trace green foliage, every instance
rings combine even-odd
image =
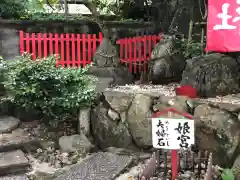
[[[204,53],[204,49],[203,49],[205,46],[205,42],[203,45],[201,42],[197,42],[193,40],[189,42],[188,41],[187,39],[178,39],[176,43],[178,48],[177,47],[178,51],[181,51],[186,58],[191,58],[203,55]]]
[[[203,54],[204,50],[203,47],[204,49],[204,44],[203,44],[199,42],[194,41],[190,41],[188,44],[188,42],[184,42],[183,47],[185,48],[184,55],[187,57],[194,57],[201,56]]]
[[[51,7],[56,8],[57,8],[56,4],[59,4],[59,0],[46,0],[48,1],[44,0],[30,0],[29,5],[29,10],[32,10],[30,11],[34,10],[38,12],[38,11],[40,12],[44,12],[44,4],[45,6],[47,1],[49,3],[48,5],[50,4]]]
[[[234,176],[233,171],[230,169],[223,169],[223,171],[221,175],[222,179],[223,180],[234,180],[235,179]]]
[[[4,101],[10,102],[18,106],[25,108],[27,112],[33,108],[42,113],[44,119],[52,123],[54,123],[71,118],[77,115],[77,111],[82,107],[90,107],[95,99],[95,87],[93,83],[93,79],[86,75],[88,68],[56,68],[56,61],[54,56],[48,57],[45,59],[39,59],[33,62],[29,55],[23,55],[10,62],[4,63],[0,70],[3,69],[7,72],[3,82],[5,88],[8,94],[1,100]]]
[[[33,13],[30,13],[27,18],[26,16],[25,19],[36,20],[69,20],[67,21],[75,20],[84,19],[84,17],[80,15],[72,16],[70,15],[66,16],[62,14],[53,14],[42,12],[37,12]]]
[[[106,0],[94,0],[93,2],[97,8],[98,9],[103,12],[109,14],[113,14],[117,15],[121,14],[119,5],[115,2],[110,1]]]
[[[0,17],[2,17],[4,19],[20,19],[20,17],[25,16],[27,10],[28,4],[28,0],[1,0],[0,11]]]

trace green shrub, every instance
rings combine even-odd
[[[0,7],[0,17],[4,18],[5,19],[19,19],[23,16],[25,16],[27,10],[28,4],[28,0],[1,0]]]
[[[32,61],[29,55],[23,55],[10,62],[5,62],[1,68],[6,70],[5,76],[3,82],[5,88],[7,92],[7,94],[1,101],[9,101],[18,106],[25,108],[26,111],[33,109],[33,108],[42,113],[44,120],[47,120],[51,123],[55,123],[61,120],[65,120],[73,117],[77,115],[77,111],[82,107],[90,107],[95,99],[95,88],[93,79],[86,75],[88,68],[56,68],[55,56],[48,57],[44,60],[40,59]]]

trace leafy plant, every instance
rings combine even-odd
[[[85,18],[80,15],[72,16],[70,15],[66,17],[65,15],[61,14],[53,14],[42,12],[36,12],[34,13],[28,13],[30,14],[26,17],[24,17],[24,19],[39,20],[69,20],[67,21],[76,20],[83,19]]]
[[[177,39],[177,43],[176,41],[177,47],[177,51],[181,51],[186,58],[191,58],[195,57],[200,56],[203,54],[203,48],[205,45],[205,43],[203,44],[199,42],[197,42],[193,40],[189,42],[188,41],[188,40],[184,38]]]
[[[234,176],[233,171],[230,169],[223,169],[222,174],[221,173],[222,180],[234,180],[235,179]]]
[[[28,0],[1,0],[0,11],[0,17],[4,18],[5,19],[18,19],[26,14],[28,5]]]
[[[96,6],[99,12],[109,14],[113,14],[118,15],[120,14],[120,10],[119,5],[120,7],[120,2],[115,1],[114,3],[114,1],[102,0],[94,0],[93,2]]]
[[[95,88],[93,79],[86,75],[88,68],[56,68],[56,61],[54,56],[51,56],[44,59],[37,59],[36,61],[32,61],[29,55],[23,55],[10,62],[3,62],[3,65],[0,70],[5,69],[6,71],[3,83],[6,90],[7,94],[1,101],[9,101],[16,105],[24,108],[28,111],[35,109],[41,112],[43,116],[43,119],[48,121],[52,124],[57,124],[57,122],[71,118],[77,115],[77,112],[80,107],[90,107],[95,99]]]

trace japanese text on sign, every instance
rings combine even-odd
[[[153,118],[152,121],[152,140],[153,146],[154,148],[171,149],[179,149],[186,148],[190,147],[190,145],[194,144],[195,139],[194,136],[194,121],[190,119],[177,119],[157,118]]]
[[[240,31],[239,27],[240,23],[240,0],[219,0],[217,1],[213,0],[208,0],[208,11],[207,34],[207,45],[206,49],[207,51],[230,52],[239,51],[240,49],[240,42],[237,40],[240,40]]]

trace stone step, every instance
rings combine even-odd
[[[0,129],[0,133],[6,133],[10,132],[15,129],[20,125],[20,120],[14,117],[8,116],[0,116],[0,125],[1,123]]]
[[[105,152],[106,153],[100,152],[94,154],[90,157],[86,159],[79,164],[75,165],[69,169],[71,170],[65,173],[67,174],[64,174],[54,179],[55,180],[107,180],[112,180],[116,178],[120,173],[132,163],[132,157],[128,156],[122,156],[111,153]]]
[[[21,172],[26,171],[28,170],[30,165],[28,160],[25,155],[21,150],[18,150],[14,151],[4,152],[0,153],[0,175],[5,175],[13,173]]]
[[[38,139],[32,137],[27,133],[22,130],[20,128],[13,131],[11,132],[13,133],[6,133],[0,134],[0,152],[4,152],[17,149],[27,149],[30,145],[37,144],[39,143]]]
[[[29,180],[29,178],[24,174],[10,174],[12,175],[0,176],[0,180]]]

